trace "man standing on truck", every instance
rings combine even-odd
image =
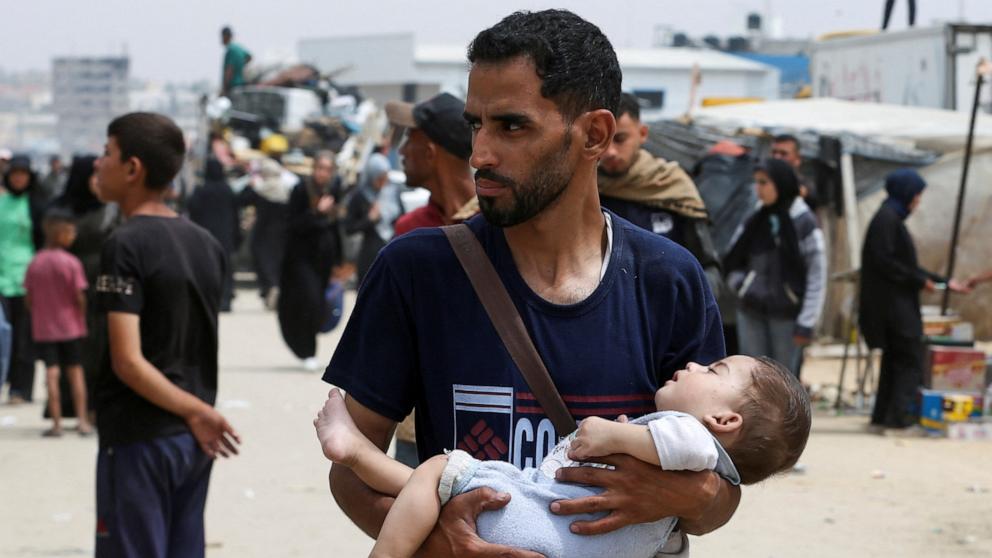
[[[225,26],[221,32],[222,43],[226,48],[223,62],[221,95],[226,95],[235,87],[241,86],[245,84],[244,76],[243,74],[245,65],[249,63],[252,59],[251,54],[239,44],[233,42],[233,31],[229,26]]]

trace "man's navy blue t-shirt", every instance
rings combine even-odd
[[[421,460],[457,447],[479,458],[506,460],[519,467],[536,466],[566,432],[557,433],[507,352],[441,229],[419,229],[394,240],[382,250],[359,290],[357,303],[323,379],[346,390],[358,403],[389,419],[400,421],[415,407],[417,440]],[[643,230],[613,215],[613,246],[607,270],[598,288],[583,302],[562,306],[545,301],[531,290],[517,270],[502,230],[477,217],[468,222],[500,275],[564,401],[577,420],[590,416],[613,418],[621,414],[637,416],[655,411],[654,391],[689,361],[708,363],[723,358],[725,350],[719,313],[700,265],[689,252],[668,239]]]

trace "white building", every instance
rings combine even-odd
[[[52,59],[52,108],[58,119],[57,129],[62,153],[82,152],[100,152],[106,136],[106,127],[113,118],[128,111],[128,91],[129,59],[125,57],[68,57]]]
[[[332,76],[342,86],[358,86],[364,94],[380,103],[390,100],[420,101],[444,90],[464,99],[467,86],[466,46],[460,45],[416,45],[412,33],[324,38],[303,40],[298,44],[300,62],[312,64]],[[699,66],[702,79],[695,101],[696,106],[706,97],[752,97],[766,99],[778,99],[779,71],[770,66],[712,50],[688,48],[654,48],[650,49],[617,49],[617,55],[624,76],[623,88],[640,96],[650,106],[642,114],[646,120],[682,115],[689,107],[693,66]]]

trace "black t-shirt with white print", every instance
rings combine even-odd
[[[100,271],[96,284],[100,311],[132,313],[140,316],[141,349],[145,358],[177,386],[212,405],[216,398],[218,345],[217,318],[223,279],[227,261],[222,247],[207,231],[184,218],[139,215],[133,217],[115,231],[103,246]],[[109,351],[97,376],[95,395],[98,428],[101,448],[178,434],[188,430],[184,420],[144,399],[123,383],[114,372]]]

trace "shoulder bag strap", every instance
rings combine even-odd
[[[559,436],[563,436],[575,430],[576,423],[560,395],[526,329],[516,308],[492,264],[475,235],[467,225],[459,224],[442,228],[509,354],[526,381],[537,400],[554,425]]]

